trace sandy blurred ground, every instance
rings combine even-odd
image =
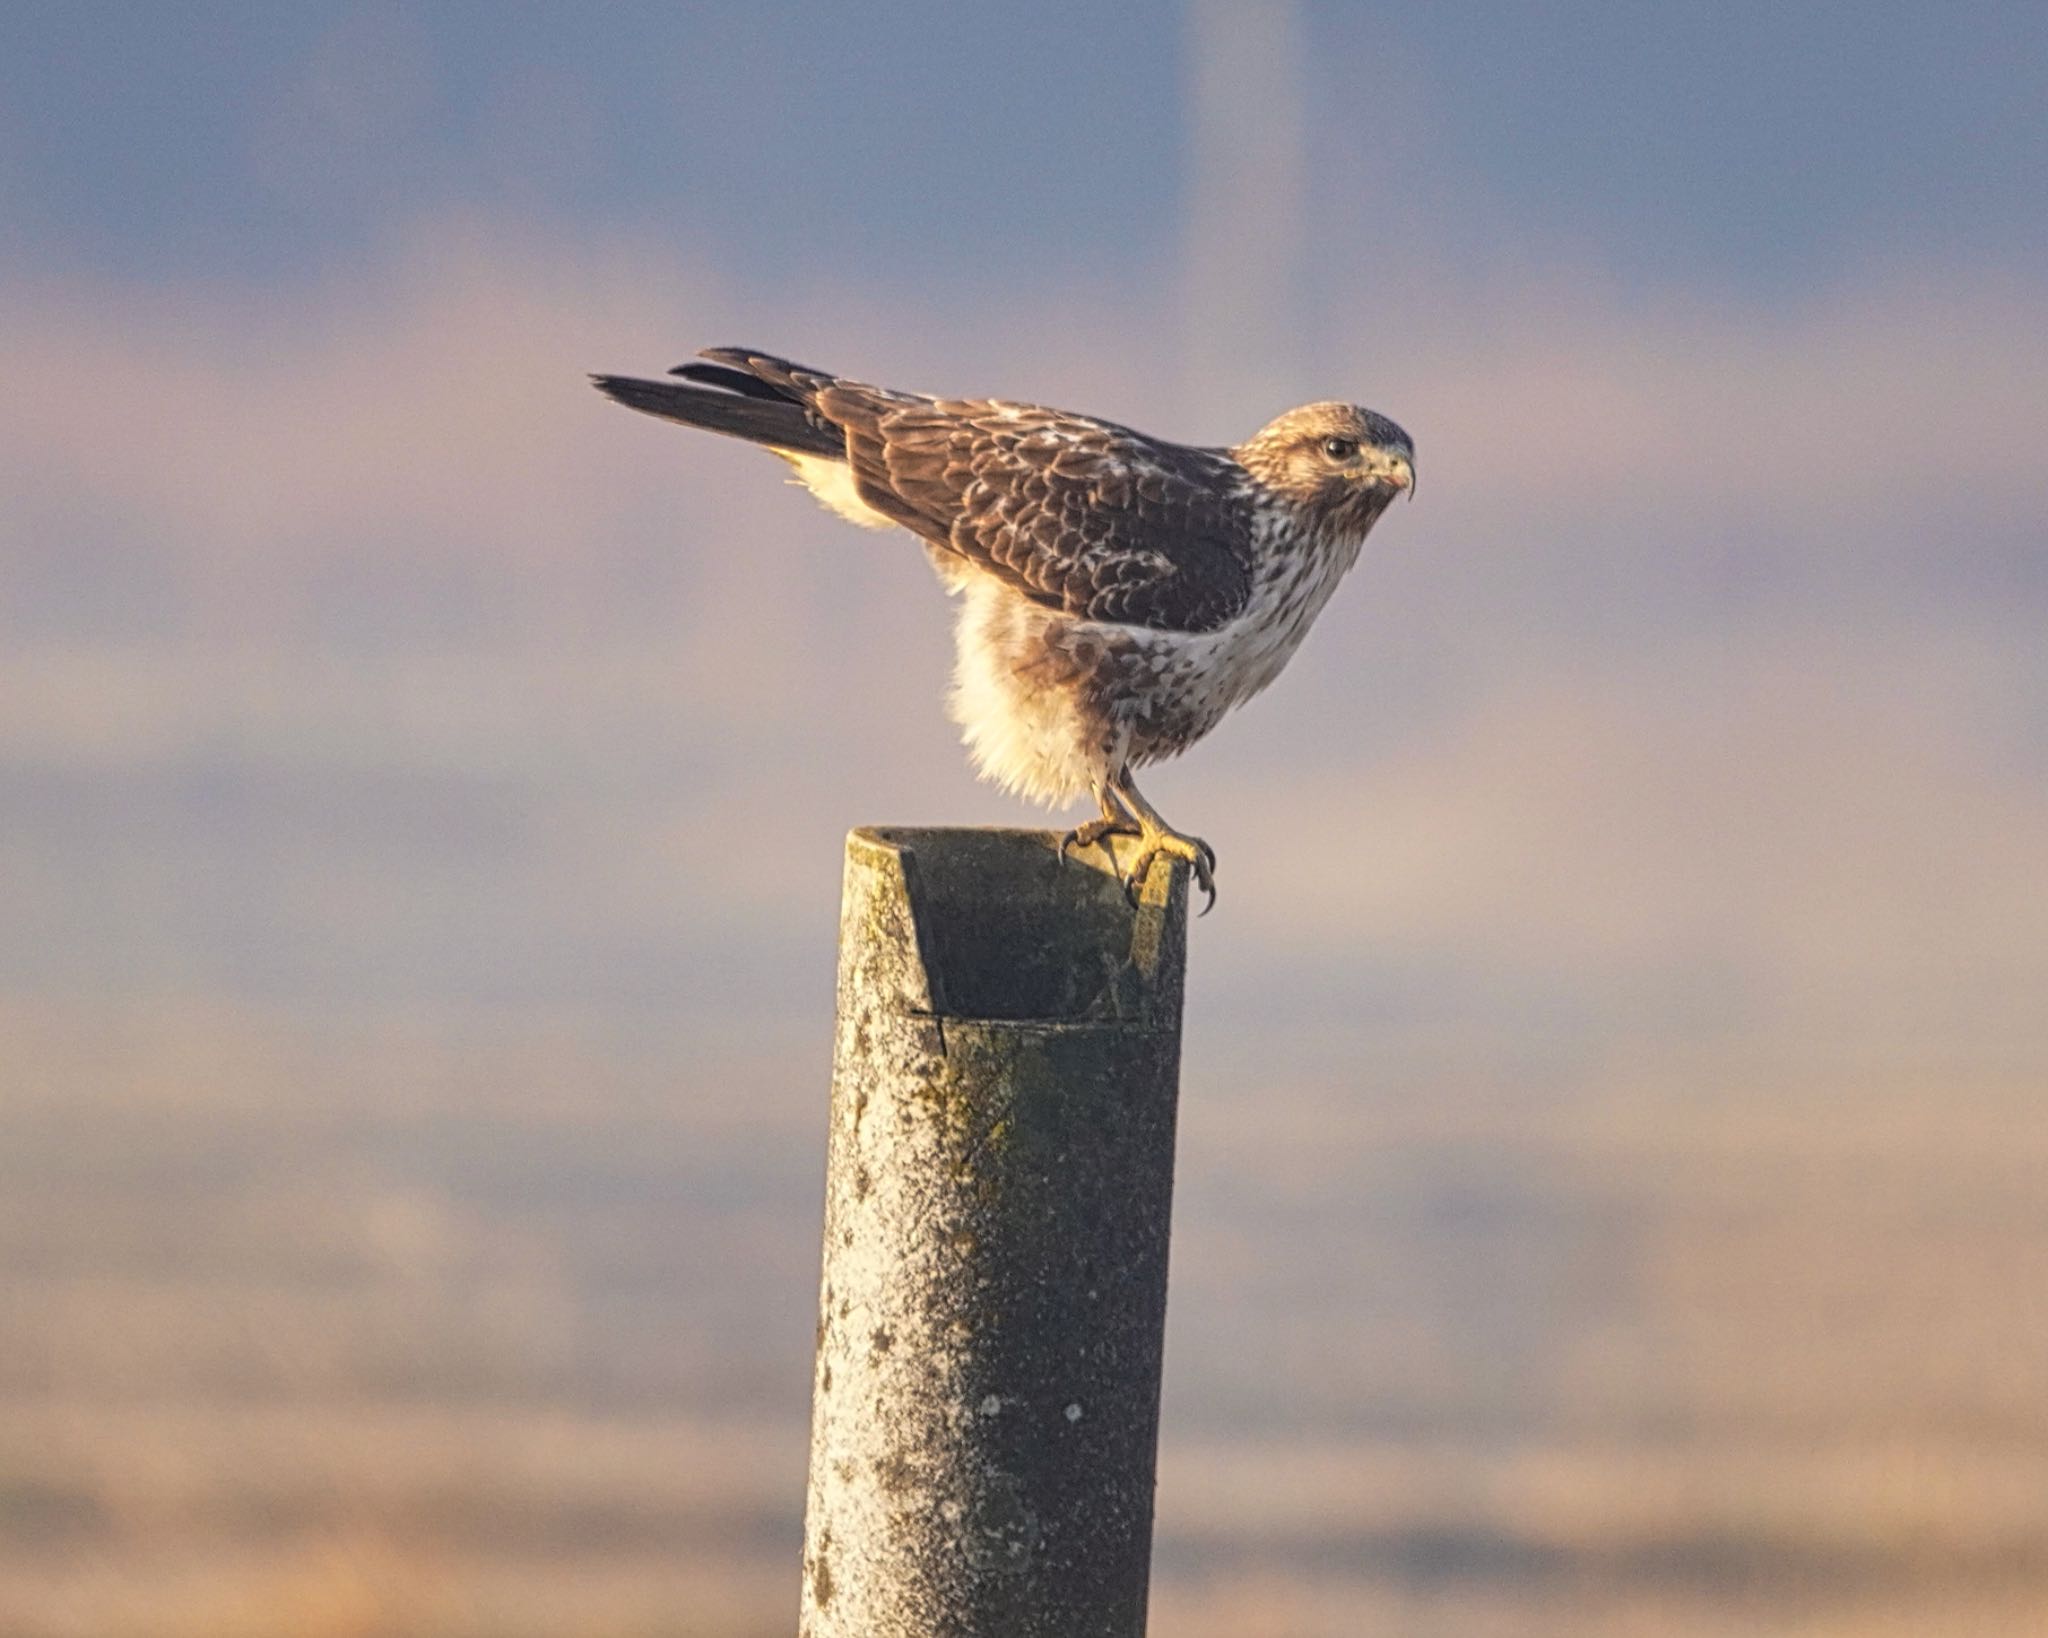
[[[2031,1076],[1610,1053],[1571,1064],[1431,1060],[1409,1051],[1291,1082],[1215,1047],[1188,1071],[1153,1622],[1159,1634],[2020,1634],[2048,1622],[2048,1115]],[[9,1073],[0,1122],[0,1630],[17,1637],[783,1634],[794,1621],[825,1068],[822,1040],[771,1047],[532,1013],[327,1021],[197,1003],[104,1012],[16,1001],[0,1009]]]

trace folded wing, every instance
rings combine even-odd
[[[1167,444],[1107,422],[1051,409],[983,400],[940,400],[851,382],[747,349],[714,349],[676,373],[737,399],[799,406],[839,432],[857,490],[868,506],[1044,605],[1082,618],[1188,632],[1216,629],[1243,611],[1251,593],[1251,507],[1233,466],[1219,454]]]

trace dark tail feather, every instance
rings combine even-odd
[[[749,397],[769,401],[788,403],[800,401],[796,396],[749,373],[712,364],[691,362],[674,367],[667,374],[694,382],[717,387]]]
[[[777,394],[770,397],[671,382],[594,374],[592,384],[618,403],[651,415],[776,448],[843,459],[845,451],[843,435],[796,402]]]
[[[772,354],[741,347],[715,347],[702,350],[699,356],[712,362],[712,366],[764,383],[788,396],[807,400],[818,391],[833,384],[836,378],[829,373],[810,368]],[[696,379],[709,379],[709,375],[698,375],[705,366],[679,366],[675,374],[689,373]]]

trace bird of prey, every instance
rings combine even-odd
[[[937,398],[864,384],[746,348],[710,348],[660,381],[599,374],[592,382],[617,402],[652,415],[750,441],[784,458],[818,501],[855,524],[904,528],[921,539],[945,587],[962,598],[951,709],[981,773],[1009,791],[1055,804],[1092,794],[1101,815],[1068,833],[1060,853],[1122,833],[1140,838],[1126,880],[1133,893],[1158,855],[1187,860],[1212,904],[1214,850],[1168,824],[1137,789],[1132,770],[1182,752],[1280,674],[1393,496],[1415,485],[1413,440],[1387,417],[1350,403],[1320,402],[1289,411],[1234,448],[1185,447],[1091,416],[1003,400]]]

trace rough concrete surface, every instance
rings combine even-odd
[[[801,1626],[805,1638],[1130,1638],[1144,1631],[1166,1286],[1186,914],[1186,872],[1156,863],[1134,911],[1098,848],[1059,864],[1056,837],[1039,831],[857,830],[847,850]]]

